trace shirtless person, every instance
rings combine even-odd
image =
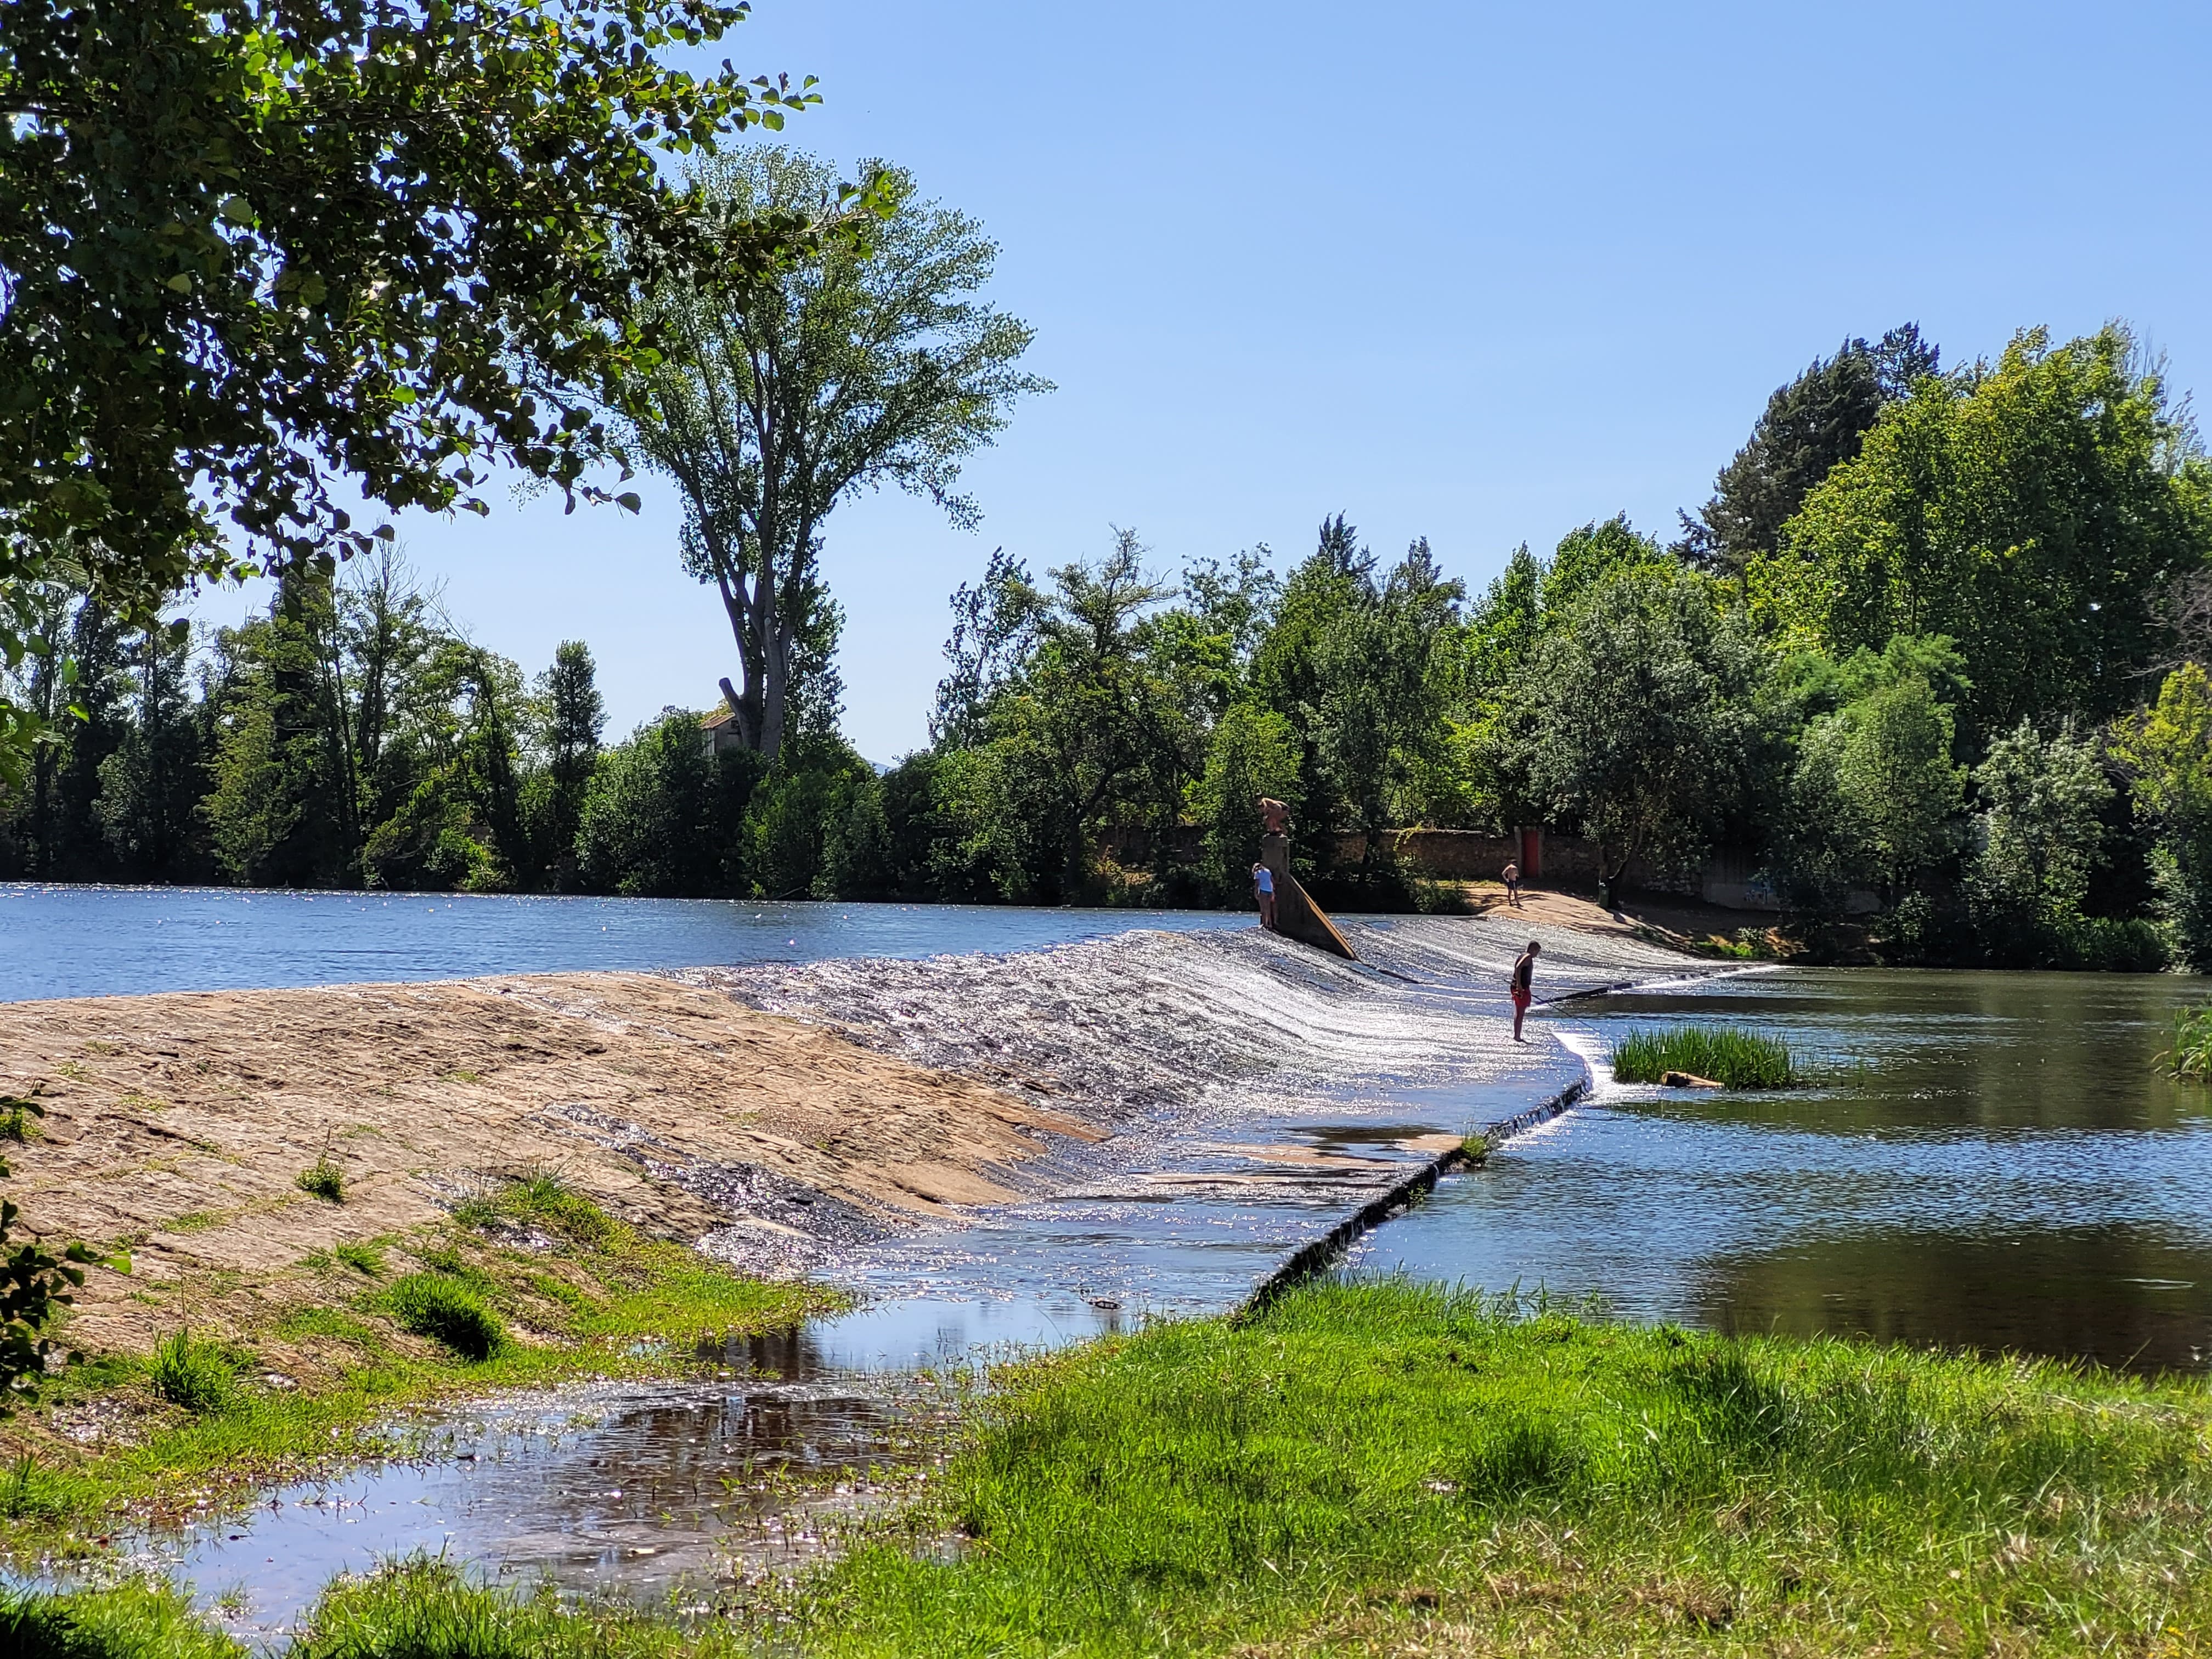
[[[1272,872],[1266,864],[1255,861],[1251,871],[1255,888],[1261,925],[1272,932],[1275,928],[1276,898]]]
[[[1510,906],[1513,908],[1521,908],[1521,902],[1519,895],[1520,872],[1516,862],[1509,861],[1502,871],[1502,880],[1506,890]]]
[[[1256,802],[1261,816],[1263,836],[1285,836],[1287,832],[1288,807],[1286,804],[1269,797],[1261,796]]]
[[[1532,1000],[1533,967],[1540,950],[1540,942],[1531,940],[1514,964],[1510,982],[1513,1012],[1513,1040],[1517,1042],[1522,1042],[1522,1022]]]

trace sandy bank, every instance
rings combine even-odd
[[[39,1093],[49,1115],[32,1141],[9,1152],[27,1221],[46,1233],[130,1246],[135,1275],[94,1273],[70,1336],[89,1348],[143,1351],[174,1323],[151,1295],[160,1285],[217,1279],[230,1297],[280,1304],[301,1260],[348,1241],[404,1233],[508,1174],[551,1167],[606,1209],[651,1234],[685,1239],[733,1224],[757,1236],[763,1263],[803,1261],[813,1237],[1012,1196],[1024,1164],[1055,1144],[1103,1138],[1100,1128],[1014,1091],[864,1048],[833,1031],[744,1008],[718,991],[634,974],[560,974],[423,984],[90,999],[0,1005],[0,1094]],[[346,1200],[335,1206],[299,1189],[295,1178],[325,1152],[345,1171]]]

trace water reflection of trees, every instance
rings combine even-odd
[[[2175,1083],[2158,1065],[2175,1008],[2189,999],[2189,986],[2164,975],[1829,969],[1795,971],[1759,987],[1721,986],[1711,994],[1612,999],[1604,1013],[1638,1019],[1719,1018],[1773,1031],[1829,1079],[1812,1092],[1663,1105],[1701,1121],[1856,1134],[1975,1127],[1994,1132],[2193,1128],[2212,1119],[2212,1090]]]
[[[2203,1372],[2212,1364],[2212,1246],[2147,1230],[2087,1226],[1990,1237],[1931,1230],[1903,1230],[1798,1240],[1787,1251],[1728,1256],[1707,1268],[1695,1294],[1701,1322],[1734,1332],[1865,1335],[1886,1341],[2087,1358],[2108,1365],[2144,1370]]]

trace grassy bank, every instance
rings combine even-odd
[[[404,1449],[391,1419],[400,1407],[438,1398],[586,1377],[665,1374],[690,1368],[702,1333],[780,1329],[830,1304],[817,1288],[741,1279],[677,1243],[646,1239],[546,1174],[507,1182],[458,1206],[451,1224],[346,1246],[303,1264],[267,1326],[214,1339],[194,1333],[192,1311],[210,1315],[222,1297],[220,1279],[173,1293],[180,1325],[149,1357],[103,1357],[47,1382],[36,1404],[3,1425],[9,1463],[0,1468],[0,1544],[14,1553],[97,1551],[127,1527],[215,1514],[264,1485]]]
[[[472,1592],[433,1565],[333,1593],[297,1653],[321,1659],[560,1658],[746,1651],[755,1644],[821,1656],[1120,1654],[2203,1654],[2212,1608],[2204,1538],[2212,1508],[2212,1404],[2201,1383],[2151,1383],[2031,1362],[1987,1362],[1838,1342],[1730,1338],[1600,1324],[1395,1283],[1300,1291],[1242,1327],[1216,1320],[1154,1326],[1013,1371],[933,1497],[874,1544],[701,1632]]]

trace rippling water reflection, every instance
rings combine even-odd
[[[1370,1240],[1356,1263],[1500,1287],[1516,1283],[1601,1296],[1622,1314],[1742,1330],[1850,1333],[1917,1342],[2079,1357],[2140,1370],[2204,1370],[2212,1351],[2212,1092],[2166,1078],[2156,1064],[2175,1006],[2203,995],[2202,983],[2160,976],[1796,970],[1717,979],[1690,991],[1617,996],[1576,1006],[1562,1034],[1597,1057],[1624,1027],[1680,1020],[1742,1022],[1781,1036],[1828,1079],[1821,1087],[1777,1094],[1714,1097],[1604,1084],[1591,1104],[1510,1146],[1481,1175],[1446,1185],[1429,1207]]]

